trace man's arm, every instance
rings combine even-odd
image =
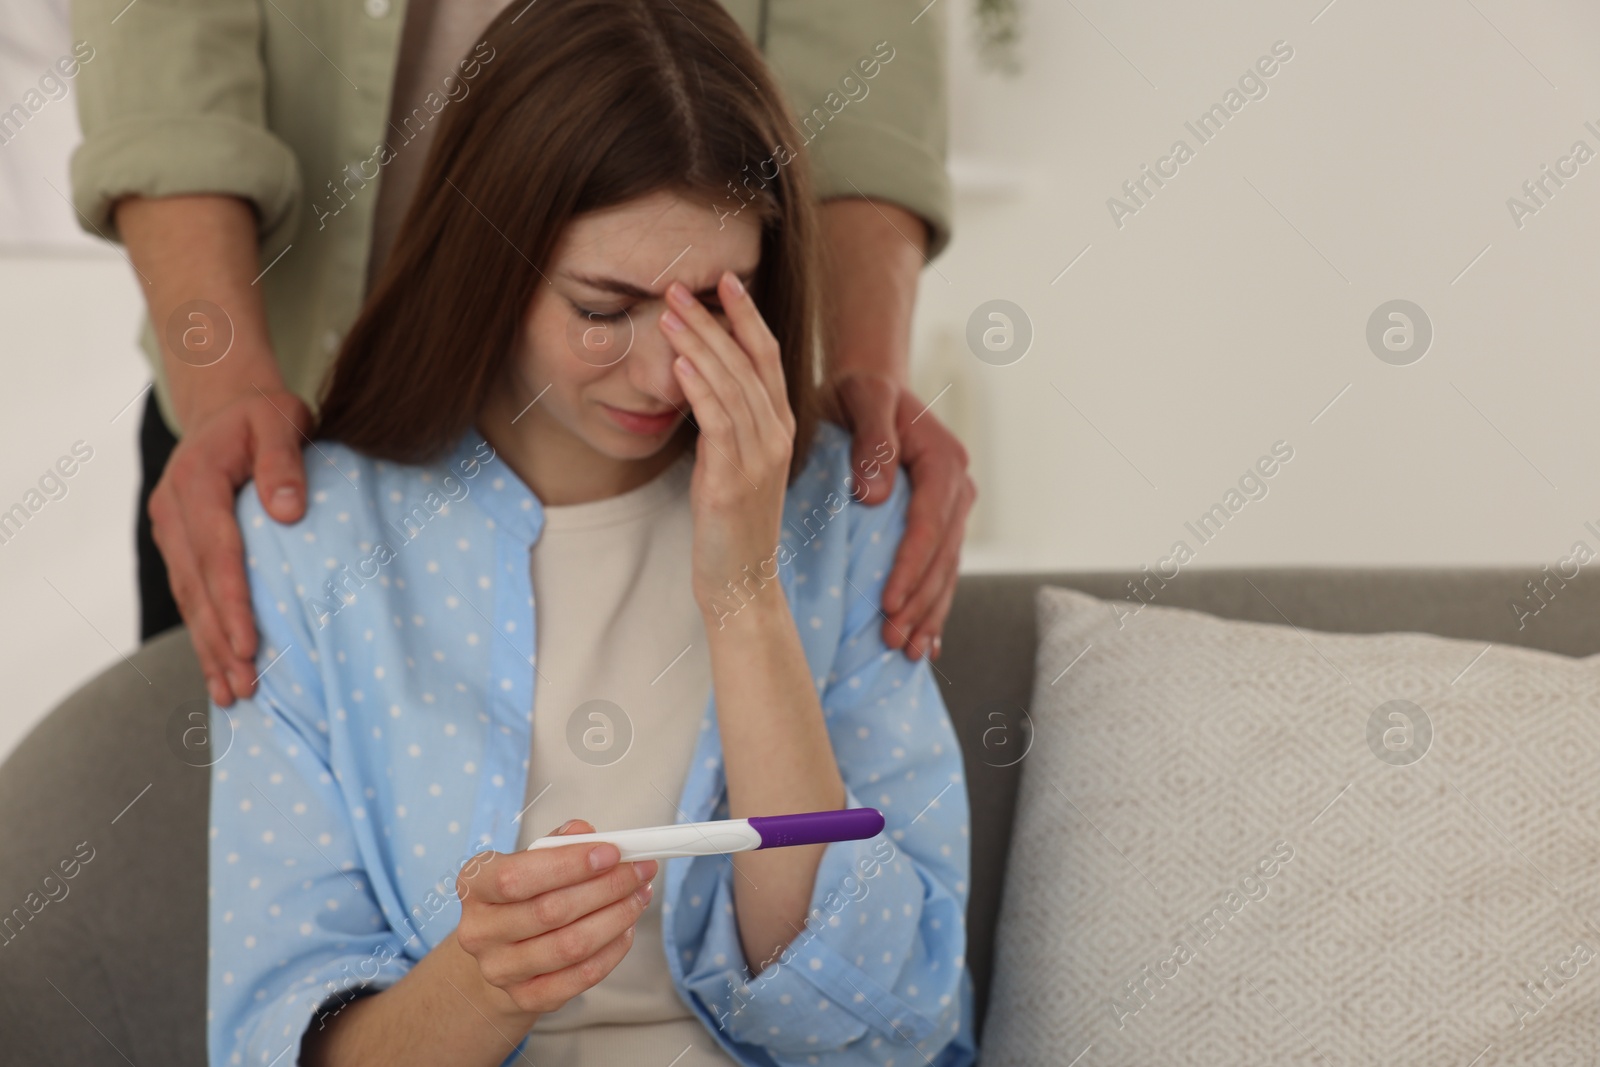
[[[911,319],[931,226],[923,219],[897,204],[858,198],[826,200],[821,210],[821,230],[827,266],[823,273],[829,316],[825,341],[830,379],[837,379],[856,373],[885,375],[904,387],[909,381],[909,350]]]
[[[907,530],[884,594],[884,641],[913,658],[938,655],[940,636],[954,591],[961,538],[975,492],[962,445],[908,389],[909,340],[918,276],[924,264],[941,253],[950,237],[951,191],[945,167],[948,133],[945,42],[947,5],[927,5],[925,0],[768,0],[764,48],[795,113],[792,148],[808,155],[822,207],[825,253],[830,263],[822,281],[829,303],[826,375],[831,394],[854,432],[855,470],[871,469],[885,442],[909,472],[913,490]],[[858,497],[873,505],[887,499],[896,465],[877,463],[882,476],[864,483]]]
[[[827,269],[823,273],[828,312],[827,377],[835,398],[854,428],[853,467],[862,483],[856,498],[873,505],[888,499],[898,463],[906,465],[914,488],[905,533],[883,595],[883,640],[913,658],[940,655],[942,629],[955,591],[963,532],[977,489],[967,470],[967,450],[908,389],[910,321],[929,228],[921,219],[895,204],[842,198],[826,202],[821,211]],[[896,463],[872,462],[887,441]],[[859,472],[876,469],[878,477],[867,480]]]
[[[224,707],[254,691],[256,635],[243,566],[243,548],[233,508],[237,488],[254,476],[263,505],[280,522],[296,522],[304,512],[305,478],[300,449],[311,419],[305,405],[285,388],[271,349],[260,290],[253,283],[257,273],[256,216],[247,201],[230,196],[194,195],[150,198],[129,196],[116,202],[112,213],[134,266],[141,277],[150,318],[162,343],[164,369],[183,434],[150,500],[153,533],[214,700]]]
[[[76,79],[76,106],[83,138],[70,160],[72,200],[81,227],[90,234],[121,241],[115,207],[126,196],[163,197],[194,193],[228,193],[256,206],[263,243],[275,253],[287,237],[301,191],[300,167],[292,148],[266,126],[267,75],[262,59],[264,5],[258,0],[172,0],[130,7],[126,0],[70,0],[72,35],[92,45],[93,58],[82,64]]]
[[[94,48],[77,75],[75,96],[83,139],[72,155],[70,170],[74,211],[84,231],[126,244],[145,296],[183,436],[150,503],[155,536],[214,699],[225,706],[255,690],[254,636],[232,495],[253,474],[265,497],[286,486],[296,495],[268,501],[273,517],[292,522],[303,510],[299,431],[309,421],[302,402],[285,393],[269,339],[257,280],[262,245],[275,254],[287,239],[302,190],[299,163],[291,147],[266,126],[267,76],[262,59],[264,6],[257,0],[170,0],[131,7],[125,0],[71,0],[72,34]],[[231,323],[232,339],[226,355],[210,366],[212,340]],[[176,354],[168,327],[174,311],[189,301],[207,301],[221,313],[199,305],[179,313]]]
[[[763,53],[779,78],[793,116],[788,146],[809,159],[819,200],[826,203],[846,197],[896,204],[927,224],[926,259],[936,259],[949,243],[952,191],[946,168],[949,117],[946,99],[946,4],[927,4],[925,0],[768,0]],[[921,240],[911,229],[902,227],[908,236]]]
[[[164,343],[163,363],[181,430],[207,418],[232,397],[250,390],[252,382],[265,388],[282,385],[267,339],[266,317],[260,289],[251,283],[257,273],[256,215],[250,203],[232,196],[189,195],[159,197],[127,196],[116,201],[112,215],[142,281],[151,322]]]

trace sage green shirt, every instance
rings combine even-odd
[[[324,374],[364,297],[377,188],[336,201],[334,188],[385,139],[407,0],[98,0],[72,0],[72,34],[96,47],[96,60],[81,69],[77,89],[83,140],[70,160],[73,201],[83,229],[116,241],[112,202],[124,195],[232,194],[252,202],[259,218],[259,263],[270,338],[287,386],[315,407]],[[758,45],[778,75],[800,130],[790,148],[809,151],[820,198],[867,196],[898,203],[930,223],[930,260],[949,242],[950,190],[944,164],[947,140],[944,3],[923,9],[925,0],[723,0],[725,6]],[[156,332],[146,316],[140,335],[168,426],[179,429],[168,395]],[[893,53],[869,81],[857,64]],[[344,203],[335,216],[318,205]]]

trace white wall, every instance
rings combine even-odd
[[[1186,528],[1280,439],[1295,455],[1195,558],[1193,566],[1254,563],[1539,564],[1556,560],[1579,538],[1600,550],[1600,477],[1593,414],[1600,378],[1589,335],[1597,288],[1600,159],[1586,166],[1519,231],[1505,201],[1581,138],[1600,151],[1600,60],[1600,13],[1568,0],[1529,9],[1504,0],[1386,5],[1367,0],[1304,4],[1126,5],[1103,0],[1036,0],[1027,8],[1022,77],[1012,81],[976,70],[958,0],[951,4],[954,169],[960,188],[955,242],[926,275],[918,314],[917,373],[926,398],[951,385],[933,408],[970,440],[982,491],[966,566],[984,569],[1136,567],[1165,557]],[[79,438],[96,456],[11,544],[0,545],[1,756],[57,698],[135,646],[132,539],[138,405],[115,417],[145,382],[134,340],[140,297],[123,260],[76,237],[65,205],[39,179],[65,187],[64,150],[73,138],[71,100],[51,104],[0,157],[0,356],[0,506],[9,507]],[[1121,230],[1111,222],[1105,201],[1170,147],[1195,118],[1280,39],[1295,55]],[[980,364],[962,339],[972,310],[996,297],[1025,308],[1036,334],[1030,352],[1011,367]],[[1410,367],[1380,363],[1363,337],[1372,310],[1395,297],[1419,303],[1436,327],[1431,351]],[[0,66],[0,107],[17,98],[54,54],[49,47]],[[53,4],[31,1],[41,26],[65,36]]]
[[[1600,517],[1594,410],[1600,382],[1591,329],[1599,283],[1600,158],[1590,163],[1518,230],[1505,201],[1579,139],[1600,152],[1600,66],[1600,10],[1569,0],[1529,7],[1504,0],[1393,5],[1360,0],[1265,3],[1130,5],[1103,0],[1030,3],[1020,80],[975,74],[962,25],[954,25],[954,153],[975,184],[961,199],[954,244],[926,275],[918,319],[924,396],[955,380],[933,411],[960,415],[980,463],[981,512],[969,544],[968,567],[1113,568],[1155,563],[1210,505],[1276,440],[1288,440],[1296,455],[1194,560],[1197,566],[1256,563],[1469,564],[1554,562],[1579,538],[1600,549],[1582,523]],[[1279,39],[1295,57],[1120,230],[1105,203],[1179,137],[1198,144],[1185,128]],[[1036,331],[1030,354],[1008,368],[979,364],[960,340],[969,311],[996,296],[1024,307]],[[1394,297],[1420,304],[1436,327],[1431,351],[1410,367],[1380,363],[1363,339],[1369,314]],[[995,175],[1014,182],[1015,196],[997,195]]]
[[[75,472],[15,537],[0,545],[0,668],[6,699],[0,706],[0,759],[59,698],[137,646],[137,619],[132,522],[138,485],[137,432],[142,401],[126,407],[148,382],[134,340],[141,300],[131,270],[115,250],[78,230],[68,204],[67,157],[78,137],[72,81],[64,80],[67,96],[44,103],[13,138],[0,145],[0,362],[5,372],[0,394],[0,512],[22,501],[79,441],[93,456],[84,464],[68,463]],[[6,39],[0,46],[0,109],[21,102],[71,47],[64,5],[53,0],[16,0],[7,10]],[[129,666],[122,667],[131,683],[144,684]]]
[[[0,758],[55,701],[138,645],[133,522],[138,482],[137,432],[142,400],[122,410],[148,382],[132,340],[140,299],[124,262],[116,257],[0,256],[0,307],[5,383],[0,392],[0,511],[24,501],[27,492],[81,441],[93,457],[83,464],[69,463],[64,496],[49,500],[0,551],[0,672],[7,698],[0,706]],[[121,666],[131,684],[145,684],[130,667]]]

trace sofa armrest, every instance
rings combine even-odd
[[[119,661],[57,706],[0,765],[0,1007],[0,1024],[8,1062],[88,1065],[142,1063],[200,1067],[205,1063],[206,853],[209,779],[207,738],[189,728],[206,723],[204,682],[185,630],[179,628],[148,643],[125,662]]]

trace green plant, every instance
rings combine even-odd
[[[1018,0],[974,0],[977,46],[980,62],[987,68],[1013,77],[1020,72],[1021,66],[1016,47],[1021,35],[1021,15]]]

